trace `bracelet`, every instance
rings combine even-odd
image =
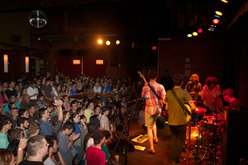
[[[62,108],[62,106],[57,106],[60,108]]]
[[[18,148],[18,150],[24,151],[24,149],[22,148]]]

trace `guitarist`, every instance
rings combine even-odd
[[[154,143],[158,143],[157,132],[156,121],[159,116],[161,112],[160,99],[159,100],[158,98],[154,92],[156,92],[159,97],[160,98],[164,101],[165,99],[166,93],[164,88],[163,85],[160,84],[156,82],[157,76],[157,71],[155,70],[151,70],[148,72],[148,76],[150,80],[149,84],[146,82],[144,77],[141,77],[144,79],[145,83],[145,85],[142,90],[142,97],[147,97],[147,95],[149,99],[146,99],[145,114],[145,126],[147,127],[147,131],[150,147],[150,149],[148,149],[148,152],[152,154],[155,154],[154,145]],[[152,89],[153,87],[154,91],[153,93]]]
[[[168,124],[171,132],[170,153],[170,154],[172,161],[171,165],[175,165],[179,164],[179,159],[180,159],[184,144],[185,144],[186,132],[186,128],[187,120],[186,122],[185,112],[182,108],[178,101],[180,100],[183,104],[186,100],[188,102],[193,112],[196,108],[189,93],[181,88],[183,84],[183,77],[181,74],[177,74],[172,77],[172,81],[174,85],[174,87],[172,90],[174,90],[176,95],[179,99],[177,102],[177,100],[174,96],[171,90],[168,91],[167,90],[166,101],[166,110],[168,110]]]

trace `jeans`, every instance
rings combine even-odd
[[[177,162],[175,163],[179,163],[179,159],[180,159],[184,144],[185,144],[186,132],[186,125],[181,125],[177,126],[169,125],[169,126],[171,133],[171,137],[170,150],[170,154],[172,161]]]

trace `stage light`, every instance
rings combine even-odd
[[[226,0],[221,0],[222,2],[227,3],[229,2]]]
[[[219,18],[220,18],[220,16],[215,14],[214,17]]]
[[[107,47],[108,46],[112,43],[108,40],[106,42]]]
[[[34,27],[35,28],[44,28],[42,27],[46,26],[47,22],[47,17],[45,13],[43,11],[39,10],[33,10],[29,15],[29,21],[30,25]]]
[[[202,33],[203,31],[203,29],[199,28],[198,31],[198,33]]]
[[[190,38],[192,37],[192,34],[187,34],[187,37]]]
[[[116,40],[116,45],[119,45],[120,44],[120,40]]]
[[[217,15],[222,16],[223,14],[223,13],[219,11],[215,11],[215,15],[216,13]]]
[[[220,20],[219,22],[219,19],[213,19],[212,23],[213,22],[215,24],[219,24]]]
[[[152,46],[152,50],[157,50],[157,46]]]
[[[210,31],[214,31],[214,28],[210,27],[207,29]]]
[[[98,44],[102,45],[103,44],[103,40],[102,39],[98,39],[98,42],[97,40]]]
[[[25,58],[25,72],[28,73],[29,73],[29,57],[27,55]]]
[[[198,33],[196,32],[191,33],[194,35],[192,36],[198,36]]]
[[[8,73],[8,55],[6,54],[3,55],[4,65],[4,73]]]

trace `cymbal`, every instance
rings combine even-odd
[[[207,115],[203,116],[203,119],[216,120],[224,120],[224,118],[222,117],[217,116],[217,117],[213,115]]]

